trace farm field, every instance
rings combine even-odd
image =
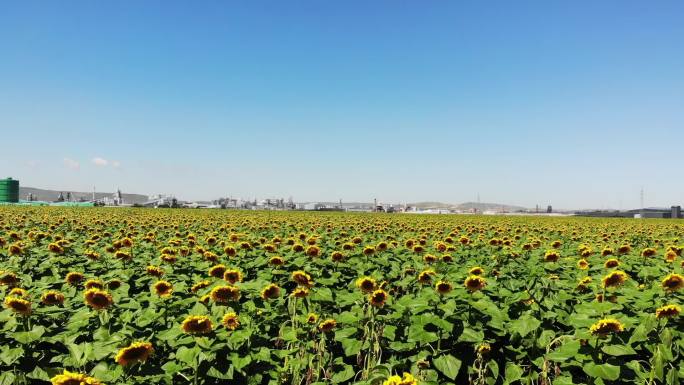
[[[397,385],[430,384],[680,384],[684,378],[684,326],[680,315],[684,282],[681,253],[684,222],[673,220],[626,220],[570,218],[456,216],[142,209],[35,208],[1,207],[0,212],[0,293],[4,305],[0,315],[0,384],[368,384]]]

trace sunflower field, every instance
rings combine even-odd
[[[144,209],[0,207],[0,384],[264,384],[320,385],[325,384],[409,385],[426,384],[679,384],[684,382],[684,326],[680,317],[684,281],[682,259],[684,223],[674,220],[654,220],[236,211]]]

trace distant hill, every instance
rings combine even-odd
[[[78,192],[65,190],[63,191],[50,190],[27,187],[20,186],[20,199],[25,200],[30,192],[33,194],[35,200],[42,201],[56,201],[61,191],[66,198],[67,192],[71,192],[72,200],[77,201],[82,199],[88,201],[92,200],[93,192]],[[124,202],[130,204],[147,202],[149,196],[138,194],[126,194],[122,194]],[[96,199],[100,199],[106,197],[112,197],[112,192],[97,192],[95,195]]]
[[[408,205],[422,209],[444,209],[464,211],[470,211],[476,208],[478,212],[489,211],[500,211],[513,212],[522,210],[526,210],[526,208],[519,206],[510,205],[495,203],[485,203],[469,202],[458,204],[453,204],[438,202],[415,202]]]

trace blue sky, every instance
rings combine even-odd
[[[596,207],[631,208],[639,205],[639,189],[644,185],[647,205],[684,204],[681,151],[684,133],[684,1],[580,1],[480,2],[410,1],[323,1],[175,2],[171,1],[41,2],[20,1],[0,5],[0,175],[18,177],[23,185],[59,189],[110,191],[120,186],[125,192],[172,193],[187,199],[207,199],[228,195],[243,197],[292,197],[297,200],[393,201],[473,201],[479,192],[482,201],[569,208]]]

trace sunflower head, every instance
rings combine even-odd
[[[222,320],[222,324],[228,329],[232,331],[232,330],[236,330],[240,325],[239,318],[237,314],[233,312],[228,312],[223,316]]]
[[[608,258],[604,263],[604,267],[607,268],[614,268],[619,266],[619,260],[615,258]]]
[[[8,271],[4,271],[0,270],[0,286],[14,286],[18,284],[20,280],[19,279],[15,273]]]
[[[661,282],[662,288],[668,292],[672,292],[680,290],[684,287],[684,276],[674,273],[665,277]]]
[[[170,297],[173,291],[173,285],[169,282],[165,280],[161,280],[156,282],[153,286],[153,287],[155,294],[161,297]]]
[[[315,324],[318,320],[319,317],[318,316],[316,313],[309,313],[307,316],[307,323],[311,324]]]
[[[646,248],[642,250],[641,255],[643,257],[649,257],[653,256],[658,252],[653,248]]]
[[[310,245],[306,250],[306,254],[311,257],[317,257],[319,256],[321,252],[320,248],[316,245]]]
[[[331,257],[332,261],[337,262],[341,262],[344,260],[344,256],[342,252],[338,251],[334,251],[331,255]]]
[[[469,275],[472,275],[479,276],[483,275],[485,271],[483,268],[479,266],[475,266],[469,270]]]
[[[191,292],[193,293],[197,293],[198,291],[207,287],[211,285],[211,282],[206,280],[205,280],[194,284],[191,288]]]
[[[292,297],[299,298],[304,298],[308,296],[309,294],[309,290],[305,287],[297,287],[291,294]]]
[[[417,385],[418,383],[417,379],[413,375],[409,373],[403,373],[402,376],[395,375],[390,377],[382,383],[384,385]]]
[[[363,250],[363,254],[366,256],[369,256],[374,254],[376,250],[375,249],[374,247],[370,246],[365,246]]]
[[[330,332],[335,329],[336,325],[337,327],[337,322],[333,319],[326,319],[319,324],[319,330],[325,333]]]
[[[464,284],[464,285],[468,291],[473,292],[480,290],[486,286],[486,280],[483,278],[478,276],[472,275],[465,279]]]
[[[8,296],[23,297],[28,297],[28,292],[24,289],[16,287],[14,288],[12,288],[8,294]]]
[[[482,343],[478,345],[476,350],[478,355],[484,356],[485,355],[489,354],[491,351],[491,347],[489,343]]]
[[[96,288],[102,290],[105,288],[105,284],[102,281],[98,279],[88,279],[84,285],[84,286],[86,290],[89,289]]]
[[[377,285],[376,280],[370,277],[362,277],[358,279],[357,278],[356,285],[363,293],[370,293],[376,289]]]
[[[560,253],[556,250],[549,250],[545,253],[544,257],[544,261],[547,262],[557,262],[560,258]]]
[[[211,299],[215,302],[220,304],[227,303],[231,301],[237,301],[240,297],[240,292],[238,288],[234,286],[230,285],[224,285],[222,286],[218,286],[213,288],[210,293]]]
[[[115,360],[119,365],[123,366],[127,366],[132,364],[145,362],[148,358],[154,351],[153,346],[150,342],[135,342],[127,347],[120,349],[115,358]]]
[[[209,276],[216,278],[223,278],[223,276],[226,270],[226,266],[222,264],[220,264],[214,266],[210,268],[208,272]]]
[[[44,292],[41,296],[41,302],[45,305],[49,306],[54,305],[60,305],[64,302],[65,298],[63,294],[57,291],[52,290]]]
[[[90,377],[85,374],[70,372],[65,369],[63,373],[55,376],[50,379],[52,385],[103,385],[100,381],[93,377]]]
[[[148,275],[160,278],[164,275],[164,271],[161,267],[151,265],[146,267],[146,271]]]
[[[450,293],[453,288],[452,284],[448,282],[444,281],[438,281],[435,286],[435,289],[439,294],[444,295]]]
[[[313,281],[310,275],[307,273],[303,271],[294,271],[291,276],[292,280],[298,284],[299,285],[308,287],[313,286]]]
[[[87,305],[96,310],[101,310],[106,309],[113,304],[113,299],[110,293],[106,291],[94,288],[85,291],[84,296],[85,301]]]
[[[589,268],[589,264],[587,260],[583,258],[577,262],[577,267],[582,270],[585,270]]]
[[[197,316],[193,315],[185,318],[181,325],[181,329],[187,334],[196,335],[206,334],[210,333],[213,329],[213,324],[209,318],[205,316]]]
[[[630,277],[626,273],[622,271],[617,270],[610,273],[603,277],[602,282],[604,288],[617,287],[621,286]]]
[[[369,301],[372,306],[379,307],[383,307],[385,303],[388,298],[388,294],[382,289],[378,289],[374,291],[369,295]]]
[[[437,274],[434,270],[428,269],[430,270],[425,270],[418,274],[418,282],[424,285],[426,285],[431,284],[432,280],[432,277]]]
[[[224,272],[223,277],[224,280],[232,284],[234,284],[238,282],[242,282],[243,278],[243,274],[239,270],[233,269],[229,269]]]
[[[624,328],[620,321],[616,319],[603,319],[597,322],[590,327],[590,332],[594,335],[604,337],[611,333],[615,333],[622,332]]]
[[[85,278],[83,274],[78,272],[71,272],[66,275],[65,279],[66,283],[72,286],[76,286]]]
[[[660,319],[663,318],[672,318],[678,316],[681,312],[681,307],[677,305],[666,305],[656,309],[656,317]]]
[[[269,264],[273,266],[282,266],[285,262],[283,258],[279,256],[274,256],[269,259]]]
[[[261,290],[261,298],[265,300],[272,299],[274,299],[280,296],[280,287],[273,283],[271,283]]]
[[[23,316],[27,316],[31,314],[31,303],[24,299],[11,296],[7,296],[4,301],[5,308],[11,309],[15,313]]]

